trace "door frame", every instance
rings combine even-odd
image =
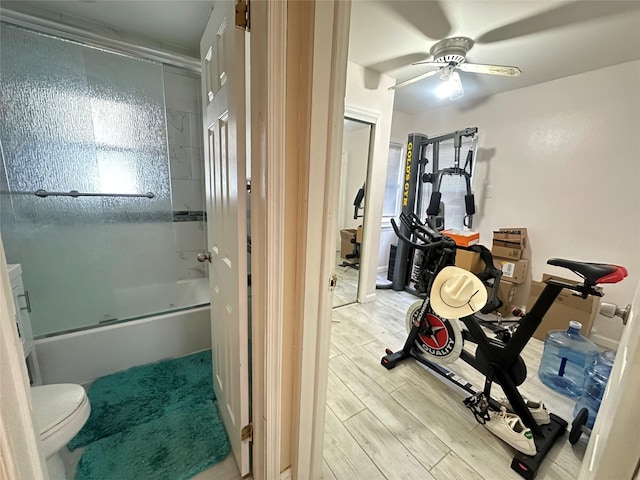
[[[251,88],[252,196],[252,235],[254,239],[252,261],[252,305],[255,313],[252,317],[253,341],[251,347],[253,362],[251,385],[253,393],[251,409],[253,430],[253,450],[252,475],[255,480],[274,479],[290,475],[290,469],[281,467],[281,447],[282,319],[283,268],[284,250],[280,240],[284,215],[281,184],[284,177],[284,149],[285,127],[284,112],[287,44],[293,40],[287,37],[287,2],[252,2],[251,37],[250,45],[251,85],[263,85],[263,88]],[[8,401],[0,402],[0,478],[13,478],[17,480],[47,480],[48,476],[39,437],[34,426],[28,377],[11,311],[13,304],[2,242],[0,237],[0,298],[8,298],[0,307],[0,396]]]
[[[255,480],[280,479],[282,471],[291,472],[287,465],[281,465],[282,435],[282,388],[285,251],[283,242],[285,217],[284,181],[285,173],[286,114],[285,110],[287,63],[287,2],[251,2],[250,68],[249,85],[262,88],[250,88],[250,113],[248,125],[250,125],[251,191],[251,235],[252,239],[251,270],[252,285],[251,328],[251,345],[252,359],[251,372],[253,443],[252,475]]]
[[[297,355],[299,360],[294,392],[293,451],[292,463],[294,479],[306,480],[319,478],[322,467],[330,334],[332,305],[332,291],[331,280],[335,267],[339,182],[344,121],[344,106],[351,7],[350,0],[319,0],[314,3],[311,80],[312,86],[308,105],[309,109],[308,155],[303,160],[305,178],[300,178],[307,190],[303,194],[299,228],[304,233],[298,253],[300,258],[296,268],[300,285],[297,293],[299,318],[297,328],[299,346]]]

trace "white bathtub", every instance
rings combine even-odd
[[[113,293],[116,319],[133,319],[140,318],[142,312],[147,314],[157,312],[161,313],[174,311],[185,306],[199,306],[210,303],[210,296],[208,279],[203,277],[184,280],[180,280],[174,283],[152,284],[135,288],[115,289]]]
[[[40,339],[35,342],[43,383],[74,383],[83,384],[94,380],[99,377],[135,366],[184,355],[211,347],[210,306],[195,308],[71,333]]]

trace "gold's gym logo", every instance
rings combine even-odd
[[[407,148],[407,153],[405,171],[405,178],[403,198],[403,206],[408,206],[409,184],[411,167],[412,159],[412,142],[409,142]]]

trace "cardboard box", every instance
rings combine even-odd
[[[356,231],[356,242],[358,243],[362,243],[362,239],[363,227],[361,226],[359,226]]]
[[[479,242],[480,234],[477,232],[466,231],[456,230],[443,230],[441,233],[453,239],[458,246],[466,247],[478,244]]]
[[[495,311],[499,312],[503,317],[507,317],[511,316],[511,311],[517,288],[517,285],[507,281],[501,280],[498,289],[498,297],[503,303],[502,307],[501,307]],[[491,289],[487,288],[489,296],[490,294],[490,290]]]
[[[492,253],[494,256],[504,258],[517,260],[521,258],[526,245],[527,231],[525,227],[516,227],[512,228],[501,228],[498,230],[493,232]]]
[[[499,258],[494,257],[494,266],[502,271],[503,273],[502,279],[515,284],[523,283],[526,279],[526,275],[528,268],[528,260],[524,259],[515,260],[511,259]]]
[[[468,250],[460,249],[456,249],[455,266],[471,272],[475,274],[482,273],[485,269],[485,265],[480,256],[479,252],[473,252]]]
[[[356,229],[344,229],[340,231],[341,237],[341,257],[346,260],[352,263],[358,263],[360,259],[356,258],[347,258],[347,254],[353,254],[355,246],[351,241],[356,238],[357,233]]]
[[[545,315],[541,323],[533,336],[543,341],[546,335],[549,330],[559,329],[566,330],[568,327],[569,321],[574,320],[582,324],[581,335],[588,337],[591,331],[595,317],[599,308],[599,298],[591,296],[586,299],[573,295],[574,292],[564,289],[559,295],[549,310]],[[542,282],[533,281],[532,283],[527,305],[527,311],[528,313],[543,290],[546,284]],[[552,276],[555,278],[570,283],[579,283],[572,280],[567,280],[560,277]],[[546,274],[543,277],[544,280],[553,277]]]
[[[494,240],[510,242],[519,244],[521,250],[522,249],[526,248],[527,229],[523,227],[517,227],[515,228],[501,228],[497,231],[493,231],[493,238]]]
[[[493,240],[491,252],[494,257],[500,257],[515,260],[519,260],[522,256],[523,251],[520,247],[511,246],[506,242],[496,241],[498,240]],[[511,244],[514,245],[519,245],[517,244]],[[503,246],[506,244],[507,246]]]

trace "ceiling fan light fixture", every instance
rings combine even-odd
[[[452,101],[454,101],[464,96],[464,92],[459,74],[455,71],[448,74],[444,74],[440,77],[444,80],[436,87],[435,92],[438,97],[442,99],[447,98]]]
[[[453,63],[458,64],[464,62],[468,51],[473,47],[474,43],[470,38],[464,37],[453,37],[451,38],[446,38],[433,45],[430,51],[436,62],[449,63],[453,62]]]
[[[439,74],[443,83],[436,88],[436,94],[443,98],[449,97],[450,101],[456,100],[463,96],[464,92],[460,78],[456,70],[472,73],[515,77],[521,74],[519,67],[511,66],[467,63],[466,54],[472,47],[474,43],[469,37],[453,37],[443,39],[435,44],[430,51],[433,57],[433,61],[424,61],[412,63],[412,65],[422,65],[426,67],[435,69],[404,81],[388,88],[393,90],[410,85],[433,75]]]

